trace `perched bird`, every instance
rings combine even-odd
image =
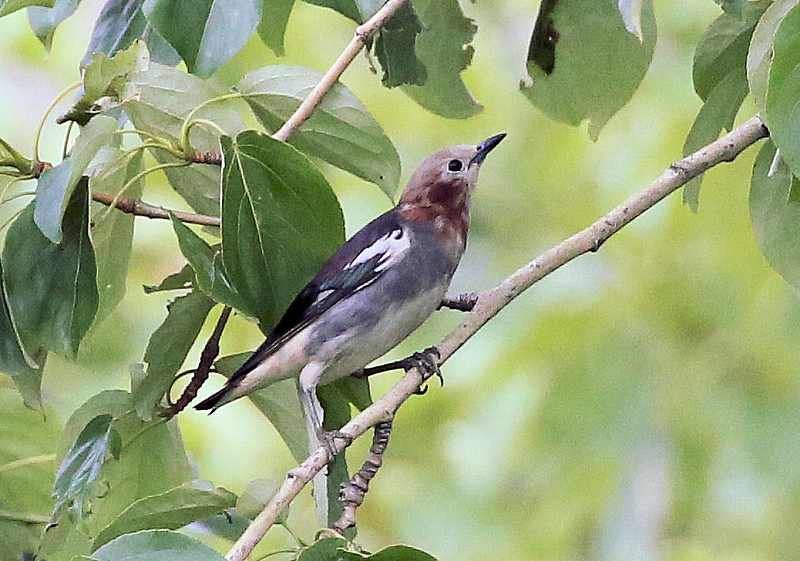
[[[315,388],[359,371],[394,347],[424,322],[439,307],[465,249],[469,224],[470,196],[476,185],[480,167],[488,153],[501,142],[506,134],[498,134],[476,145],[455,145],[437,152],[426,159],[415,172],[396,206],[367,225],[346,242],[298,295],[265,341],[219,391],[196,405],[197,409],[212,410],[277,381],[298,377],[298,393],[309,429],[310,451],[326,436],[322,428],[323,413]]]

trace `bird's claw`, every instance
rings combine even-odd
[[[440,351],[435,347],[430,347],[422,351],[414,353],[408,360],[409,368],[418,368],[425,378],[435,375],[440,380],[440,386],[444,386],[444,380],[438,361],[441,357]],[[423,386],[416,393],[420,395],[424,394],[427,390],[427,386]]]
[[[327,449],[331,462],[337,454],[335,440],[340,439],[346,442],[345,447],[349,446],[354,440],[352,436],[339,430],[327,431],[322,430],[318,432],[318,436],[319,442]]]

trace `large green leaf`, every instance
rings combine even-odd
[[[192,481],[157,495],[142,498],[134,502],[122,512],[109,525],[102,529],[93,542],[94,549],[122,535],[144,530],[160,528],[165,529],[178,529],[190,523],[219,513],[236,505],[236,496],[221,487],[215,487],[208,481]]]
[[[191,110],[206,101],[225,92],[190,74],[162,65],[151,63],[148,69],[137,72],[130,76],[125,88],[117,95],[124,100],[123,106],[136,128],[159,137],[177,141],[185,118]],[[167,177],[175,190],[199,213],[219,215],[220,171],[219,166],[193,165],[189,167],[166,170]],[[234,134],[245,128],[238,113],[229,101],[210,104],[195,113],[195,118],[213,121],[229,134]],[[190,142],[197,151],[217,151],[219,146],[217,137],[203,127],[197,126],[191,130]],[[154,154],[160,162],[177,162],[176,158],[159,151]]]
[[[147,294],[158,292],[185,289],[191,289],[194,278],[194,272],[191,266],[187,264],[179,271],[171,274],[166,277],[157,285],[147,285],[143,286],[143,290]]]
[[[332,9],[349,18],[358,23],[362,23],[368,19],[385,3],[384,0],[304,0],[308,3]]]
[[[90,558],[99,561],[225,561],[224,557],[207,546],[183,534],[167,530],[150,530],[121,536],[106,544],[92,554]]]
[[[255,30],[261,18],[261,4],[263,0],[236,0],[227,2],[218,0],[145,0],[143,10],[151,24],[178,52],[186,63],[189,72],[202,76],[209,76],[233,57],[246,43],[250,36]]]
[[[59,423],[50,415],[46,420],[42,414],[25,408],[12,389],[0,389],[0,502],[2,511],[31,515],[41,520],[48,519],[52,506],[51,492],[53,483],[54,464],[52,454],[60,429]],[[0,559],[14,561],[31,557],[36,550],[43,525],[30,522],[25,522],[0,517]]]
[[[800,63],[800,6],[795,6],[784,18],[775,35],[773,63],[770,70],[766,104],[766,116],[772,139],[781,152],[781,156],[795,175],[800,175],[800,113],[797,109],[800,96],[800,74],[798,70]]]
[[[173,217],[172,221],[174,230],[178,239],[181,251],[188,261],[194,271],[197,285],[206,295],[215,301],[232,307],[248,315],[255,317],[255,313],[247,308],[247,304],[232,285],[224,268],[222,260],[222,250],[220,244],[212,247],[185,224]]]
[[[789,11],[800,3],[800,0],[775,0],[763,14],[753,32],[747,56],[747,74],[750,91],[757,106],[762,111],[762,117],[765,118],[767,86],[773,53],[773,42],[778,26]]]
[[[0,0],[0,18],[23,8],[31,6],[35,6],[52,7],[55,0]]]
[[[731,129],[740,107],[748,92],[746,78],[743,72],[732,72],[718,84],[707,98],[696,119],[686,139],[683,149],[683,154],[688,155],[717,139],[723,129]],[[683,201],[694,211],[698,211],[699,199],[699,193],[703,177],[701,174],[685,185],[683,189]]]
[[[250,393],[248,397],[256,407],[273,425],[289,449],[296,461],[301,462],[308,457],[308,446],[306,429],[301,406],[297,394],[296,384],[294,379],[277,382],[266,388]],[[215,369],[227,377],[231,376],[243,363],[249,357],[250,353],[242,353],[221,358],[215,362]]]
[[[151,419],[163,396],[167,392],[199,333],[208,315],[215,303],[203,293],[195,290],[184,296],[178,297],[168,305],[168,314],[165,320],[151,336],[143,359],[148,365],[145,379],[133,392],[137,412],[142,419],[147,420]]]
[[[87,50],[81,62],[81,66],[86,66],[95,54],[100,53],[110,56],[128,47],[138,38],[144,38],[153,61],[173,66],[181,61],[180,55],[148,24],[144,15],[141,10],[144,0],[107,0],[96,21]]]
[[[770,177],[769,173],[775,154],[775,146],[770,141],[761,149],[754,165],[750,191],[750,215],[757,242],[762,252],[771,266],[790,284],[796,289],[800,289],[800,214],[800,202],[791,196],[792,190],[800,188],[800,180],[793,176],[785,163],[780,163]]]
[[[341,209],[328,181],[301,152],[260,132],[246,131],[233,138],[223,137],[221,141],[225,165],[222,180],[223,202],[222,208],[223,262],[231,280],[250,308],[256,311],[262,330],[267,331],[276,323],[293,298],[344,241],[344,223]]]
[[[695,51],[693,67],[693,79],[695,91],[705,101],[711,94],[715,87],[732,72],[740,73],[745,72],[747,54],[754,29],[769,2],[762,1],[750,2],[740,16],[724,13],[717,18],[706,30]]]
[[[629,101],[645,74],[652,58],[656,40],[656,26],[651,0],[647,0],[642,7],[641,24],[642,41],[626,29],[615,0],[600,0],[589,2],[578,0],[561,0],[542,3],[529,47],[527,69],[534,82],[529,86],[523,86],[522,90],[531,102],[552,118],[575,126],[588,119],[590,136],[595,140],[606,122]]]
[[[57,27],[66,19],[76,11],[80,0],[55,0],[52,8],[37,6],[33,6],[28,8],[27,12],[29,23],[34,33],[48,51],[51,49],[53,36]]]
[[[57,521],[67,510],[71,510],[81,517],[87,512],[90,501],[95,495],[95,486],[110,446],[112,430],[111,425],[113,417],[109,415],[100,415],[91,420],[81,432],[64,458],[57,472],[53,490],[55,501],[53,509],[52,520]]]
[[[362,553],[358,553],[350,551],[339,551],[341,561],[436,561],[436,558],[424,551],[407,545],[392,545],[372,554]]]
[[[289,141],[300,150],[320,158],[357,176],[377,184],[391,197],[396,189],[401,171],[398,153],[379,125],[357,98],[342,84],[338,83],[333,86],[309,120],[304,123]],[[250,73],[241,81],[237,88],[246,95],[246,100],[262,124],[270,131],[275,131],[291,116],[309,92],[322,78],[321,74],[304,68],[278,65],[265,67]]]
[[[108,143],[117,127],[116,120],[105,115],[94,119],[82,128],[69,156],[58,165],[42,174],[37,185],[34,219],[38,227],[48,239],[57,244],[62,241],[62,223],[67,206],[76,187],[81,180],[86,169],[101,147]]]
[[[91,209],[94,226],[92,230],[92,237],[97,265],[97,283],[99,294],[97,321],[104,319],[124,297],[126,291],[128,267],[132,248],[134,228],[134,215],[112,211],[100,203],[92,203]],[[89,182],[92,190],[117,195],[129,180],[142,169],[142,156],[141,152],[119,164],[123,152],[116,148],[105,147],[99,152],[94,163],[99,171],[91,176]],[[124,194],[130,197],[140,197],[143,189],[143,179],[132,184]]]
[[[465,17],[457,0],[417,0],[413,3],[417,15],[422,23],[423,30],[416,39],[416,55],[427,71],[427,78],[422,86],[404,85],[403,90],[414,100],[423,107],[439,115],[449,118],[467,118],[480,112],[483,108],[472,96],[461,78],[461,74],[471,62],[475,50],[471,44],[477,28],[471,19]]]
[[[423,28],[411,2],[406,2],[379,31],[374,43],[375,52],[383,71],[382,84],[390,88],[406,84],[423,86],[427,79],[427,72],[425,66],[418,58],[416,52],[416,44],[417,38]]]
[[[29,353],[41,348],[75,357],[81,340],[93,322],[98,304],[95,257],[89,236],[88,189],[84,180],[74,191],[64,216],[62,244],[55,245],[43,236],[34,222],[34,203],[28,206],[9,228],[3,253],[5,289],[9,308],[23,346]]]
[[[258,33],[264,43],[278,56],[283,56],[285,51],[284,46],[284,35],[295,0],[263,0],[262,9],[262,18],[258,26]]]
[[[303,549],[297,559],[297,561],[340,561],[341,552],[340,549],[346,547],[347,543],[344,539],[336,537],[328,537],[319,540],[307,547]]]

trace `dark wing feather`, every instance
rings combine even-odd
[[[391,232],[401,230],[395,211],[394,208],[371,222],[346,242],[331,258],[290,304],[280,321],[262,344],[229,380],[228,386],[236,386],[239,381],[277,349],[287,340],[318,318],[335,304],[371,284],[380,277],[383,271],[376,270],[384,255],[377,254],[355,266],[347,267],[361,252]]]

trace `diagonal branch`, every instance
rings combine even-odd
[[[138,198],[124,197],[119,198],[114,202],[115,196],[108,193],[92,191],[92,199],[96,202],[109,206],[113,204],[115,209],[122,212],[148,218],[170,220],[170,215],[183,222],[187,223],[210,226],[220,226],[220,218],[216,216],[206,215],[168,209],[145,202]]]
[[[444,338],[437,347],[441,353],[440,365],[448,359],[490,320],[522,292],[549,274],[581,255],[597,251],[605,241],[639,216],[698,175],[723,162],[733,161],[743,150],[770,134],[759,117],[754,117],[725,136],[672,165],[647,187],[632,196],[588,227],[546,251],[511,275],[495,287],[479,294],[474,308],[464,321]],[[277,493],[237,541],[227,555],[227,561],[243,561],[263,537],[279,515],[330,460],[330,453],[326,447],[320,447],[298,466],[290,471]],[[357,438],[373,427],[392,418],[396,410],[415,393],[430,374],[423,374],[417,369],[411,369],[388,392],[352,419],[338,431],[351,438],[335,440],[333,448],[336,453],[341,453],[347,445],[346,441]]]

